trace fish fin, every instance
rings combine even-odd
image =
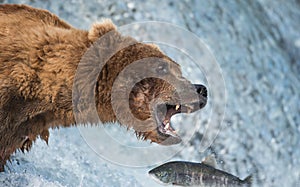
[[[204,159],[202,162],[202,163],[215,168],[216,167],[217,167],[216,159],[215,159],[214,155],[210,155],[205,158]]]
[[[253,179],[252,176],[253,175],[250,175],[244,179],[243,182],[246,184],[252,184]]]

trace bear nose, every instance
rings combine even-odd
[[[194,84],[195,87],[198,94],[206,98],[207,98],[207,88],[203,85],[198,84]]]

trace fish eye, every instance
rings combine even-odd
[[[169,176],[167,171],[162,171],[161,173],[160,171],[158,178],[160,178],[162,181],[167,182],[168,182],[168,178]]]
[[[161,177],[167,177],[168,176],[168,172],[167,171],[164,171],[161,173]]]

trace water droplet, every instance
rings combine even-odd
[[[127,6],[129,9],[133,9],[135,6],[133,2],[129,2],[127,5]]]

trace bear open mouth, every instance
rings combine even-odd
[[[162,105],[158,105],[157,109],[158,127],[158,132],[162,134],[163,135],[167,135],[174,136],[174,137],[178,136],[176,132],[172,126],[170,121],[172,116],[178,113],[181,113],[181,105],[176,105],[164,104],[160,104]]]
[[[170,104],[158,104],[156,108],[156,114],[155,112],[156,120],[158,125],[157,128],[157,132],[158,132],[160,136],[162,136],[166,137],[166,139],[162,144],[168,145],[172,144],[176,144],[181,142],[181,138],[180,137],[176,132],[176,130],[172,127],[171,122],[171,117],[176,114],[181,113],[190,113],[198,109],[200,107],[195,107],[200,104],[198,103],[191,103],[189,104],[174,104],[176,105]]]

